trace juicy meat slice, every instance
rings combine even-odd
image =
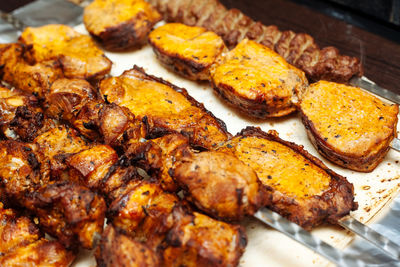
[[[245,216],[254,214],[260,207],[264,206],[270,202],[269,195],[265,191],[253,169],[242,162],[234,156],[228,153],[212,151],[207,152],[195,153],[181,159],[176,164],[172,172],[172,176],[188,195],[188,200],[192,202],[201,210],[219,219],[230,221],[237,221],[241,219]]]
[[[95,253],[97,265],[103,267],[121,267],[125,266],[140,267],[155,267],[160,266],[160,260],[157,254],[145,244],[135,240],[120,232],[109,224],[104,231],[101,239]]]
[[[15,43],[16,44],[9,44],[0,50],[0,65],[2,66],[1,75],[2,80],[25,92],[36,95],[40,97],[43,97],[49,89],[52,83],[56,80],[63,77],[63,73],[60,65],[58,61],[52,58],[48,58],[39,62],[32,62],[32,65],[26,61],[24,57],[26,54],[26,49],[23,45]]]
[[[246,164],[255,170],[263,185],[272,190],[272,200],[268,207],[308,230],[325,221],[336,223],[338,219],[346,215],[351,211],[356,209],[357,205],[354,201],[353,185],[344,178],[326,167],[322,162],[297,145],[280,139],[275,131],[265,133],[258,128],[248,127],[223,145],[217,150],[233,154]]]
[[[187,78],[194,80],[210,80],[209,69],[219,55],[226,50],[227,50],[223,41],[218,35],[201,27],[192,27],[177,23],[171,23],[158,27],[149,34],[149,42],[155,52],[158,59],[167,67]]]
[[[237,266],[247,244],[247,237],[242,226],[238,225],[232,225],[224,222],[218,221],[200,213],[196,212],[191,213],[187,212],[182,212],[181,208],[174,208],[173,215],[175,223],[174,226],[167,235],[166,244],[163,251],[163,257],[165,266],[185,266],[189,267],[210,266]]]
[[[259,118],[276,117],[280,117],[291,113],[296,110],[297,98],[301,96],[308,83],[304,73],[300,70],[290,65],[280,56],[270,49],[253,41],[245,39],[232,50],[228,53],[220,57],[210,70],[213,88],[220,96],[234,107],[247,115]]]
[[[18,216],[17,212],[11,209],[6,209],[3,207],[3,203],[0,202],[0,257],[18,248],[19,247],[23,247],[32,243],[38,240],[43,237],[43,233],[39,229],[31,220],[31,219],[25,216]]]
[[[300,104],[300,110],[302,115],[302,119],[310,139],[319,152],[325,157],[331,161],[343,167],[364,172],[371,172],[382,161],[389,149],[389,144],[397,135],[397,126],[399,107],[395,104],[387,104],[376,97],[358,88],[326,81],[322,81],[310,85],[306,91]]]
[[[150,4],[143,0],[96,0],[84,8],[83,21],[88,32],[93,36],[108,50],[125,50],[145,43],[147,36],[151,29],[157,22],[161,20],[161,15]]]
[[[70,27],[65,25],[50,24],[40,27],[29,27],[24,30],[18,40],[30,48],[25,55],[31,63],[42,62],[51,59],[57,59],[61,64],[64,75],[69,78],[79,78],[96,80],[100,79],[110,72],[112,62],[107,58],[103,52],[95,43],[90,36],[80,34]]]
[[[8,266],[12,267],[22,266],[53,267],[65,267],[70,266],[75,258],[74,254],[70,251],[66,250],[58,241],[51,241],[44,239],[42,239],[37,241],[26,246],[20,247],[5,255],[0,257],[0,266]]]
[[[215,32],[222,37],[229,48],[232,48],[246,38],[253,40],[265,45],[274,50],[282,56],[291,64],[303,70],[309,79],[314,81],[319,80],[329,80],[339,82],[345,82],[355,75],[362,76],[363,71],[360,60],[354,57],[341,55],[337,49],[333,47],[326,47],[321,49],[310,35],[303,33],[297,33],[290,31],[280,31],[275,25],[265,26],[260,22],[256,22],[236,9],[228,9],[217,0],[177,0],[173,1],[161,0],[150,0],[149,2],[156,7],[167,22],[179,22],[191,26],[200,26]],[[173,4],[173,8],[168,7]]]
[[[132,69],[124,72],[121,76],[105,79],[100,84],[100,92],[108,101],[127,108],[134,114],[136,118],[145,122],[149,130],[148,137],[158,137],[168,133],[177,132],[189,137],[191,145],[198,147],[209,149],[215,147],[220,143],[227,140],[230,135],[226,130],[225,124],[216,118],[199,103],[189,96],[185,89],[177,87],[158,78],[148,75],[140,68],[136,66]]]
[[[40,226],[48,233],[58,238],[61,243],[68,248],[83,248],[90,249],[94,247],[103,230],[106,207],[105,202],[102,198],[85,187],[66,181],[51,183],[25,196],[24,206],[32,212],[39,218]]]

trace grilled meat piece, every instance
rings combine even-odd
[[[171,266],[237,266],[247,244],[247,237],[242,227],[238,225],[231,225],[224,222],[218,221],[200,213],[196,212],[190,213],[184,212],[179,208],[174,208],[173,215],[175,223],[174,226],[168,234],[165,246],[163,252],[164,266]]]
[[[0,266],[6,266],[13,267],[22,266],[53,267],[66,267],[71,265],[75,257],[72,252],[67,250],[57,241],[51,241],[44,239],[39,240],[26,246],[20,247],[5,255],[0,257]]]
[[[159,27],[152,31],[149,35],[149,42],[155,52],[158,59],[167,67],[183,76],[192,80],[210,80],[209,69],[219,55],[223,52],[227,50],[223,40],[216,34],[201,27],[192,27],[177,23],[170,23]]]
[[[48,233],[58,238],[61,243],[68,248],[75,248],[82,247],[88,249],[93,248],[96,244],[97,239],[101,234],[103,230],[106,206],[103,199],[85,187],[66,181],[51,183],[43,187],[36,191],[26,195],[24,206],[32,212],[39,218],[40,226]]]
[[[144,44],[146,40],[147,36],[151,29],[157,22],[161,20],[161,15],[150,4],[143,0],[96,0],[84,8],[83,21],[88,32],[93,36],[108,50],[126,50],[130,48]]]
[[[175,0],[171,1],[159,0],[149,0],[149,3],[155,6],[167,22],[180,22],[192,26],[200,26],[216,33],[222,37],[227,46],[231,48],[246,38],[253,40],[269,47],[277,52],[291,64],[303,70],[311,81],[322,80],[329,80],[339,82],[343,82],[347,81],[354,75],[362,76],[362,69],[361,62],[357,58],[341,55],[337,49],[333,47],[326,47],[322,49],[316,44],[314,39],[310,35],[302,33],[296,33],[292,31],[281,31],[275,26],[266,26],[259,22],[256,22],[236,9],[227,10],[218,0]]]
[[[148,75],[140,68],[136,66],[133,69],[126,71],[119,77],[114,77],[103,80],[100,84],[100,92],[107,100],[123,107],[127,107],[135,116],[138,120],[143,120],[149,129],[148,137],[153,138],[161,136],[169,133],[177,132],[189,137],[190,143],[194,146],[209,149],[216,147],[219,143],[227,140],[230,135],[226,130],[225,124],[216,118],[199,103],[189,96],[185,89],[177,87],[159,78]]]
[[[17,212],[11,209],[6,209],[3,207],[3,203],[0,202],[0,257],[14,250],[19,247],[23,247],[36,241],[43,237],[43,233],[41,233],[39,229],[28,217],[22,216],[18,216]]]
[[[275,131],[265,133],[258,128],[248,127],[223,145],[218,150],[233,154],[246,164],[254,169],[263,185],[272,190],[272,200],[268,207],[308,230],[325,221],[332,223],[336,223],[338,219],[346,215],[351,211],[356,209],[357,205],[354,201],[353,185],[344,178],[326,167],[322,162],[297,145],[280,139]]]
[[[225,153],[213,151],[207,152],[196,153],[180,159],[176,164],[172,172],[172,176],[188,195],[188,200],[192,202],[201,210],[219,219],[230,221],[238,221],[247,215],[251,215],[261,207],[270,203],[270,195],[265,192],[254,170],[229,153]]]
[[[307,85],[307,79],[302,71],[290,65],[281,57],[267,47],[246,39],[239,43],[233,50],[219,58],[210,70],[213,88],[222,98],[244,113],[251,116],[260,118],[273,117],[280,117],[291,113],[296,110],[297,97],[300,97]]]
[[[382,161],[389,149],[389,145],[393,138],[397,136],[396,126],[398,120],[397,116],[399,111],[398,105],[385,103],[374,96],[355,87],[325,81],[321,81],[310,85],[301,101],[300,108],[303,122],[306,128],[309,138],[320,153],[329,160],[343,167],[364,172],[371,172]]]
[[[10,44],[1,49],[0,50],[0,66],[2,66],[1,74],[2,80],[25,92],[34,94],[40,97],[43,97],[49,89],[52,83],[56,80],[63,77],[63,73],[60,65],[58,61],[52,58],[48,58],[39,62],[31,63],[31,64],[26,61],[24,57],[26,53],[26,47],[20,44]]]
[[[72,78],[80,78],[94,80],[100,79],[109,73],[112,63],[97,46],[90,36],[84,35],[77,32],[69,26],[53,24],[35,28],[29,27],[24,30],[18,40],[29,47],[25,57],[32,63],[42,62],[51,59],[57,59],[60,63],[65,77]]]
[[[133,239],[126,235],[121,233],[111,225],[108,225],[104,231],[101,239],[95,253],[97,265],[103,267],[117,267],[121,266],[144,267],[155,267],[160,266],[160,259],[156,253],[146,245]]]

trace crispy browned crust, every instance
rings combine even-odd
[[[282,56],[290,63],[306,72],[308,78],[312,81],[324,79],[339,82],[344,82],[349,80],[353,76],[361,76],[363,72],[360,60],[354,57],[341,55],[337,49],[333,47],[326,47],[322,49],[316,44],[314,39],[310,35],[303,33],[295,33],[291,31],[286,31],[282,32],[275,26],[266,26],[259,22],[256,22],[236,9],[227,10],[218,0],[180,0],[174,1],[150,0],[149,2],[155,6],[164,17],[165,20],[171,22],[180,22],[189,25],[201,26],[216,33],[222,37],[226,43],[228,47],[232,48],[238,43],[245,38],[256,41],[273,49]]]
[[[315,226],[325,221],[335,224],[342,217],[349,214],[349,212],[357,209],[358,205],[354,200],[353,185],[348,182],[346,178],[334,172],[324,165],[324,163],[306,151],[303,147],[281,139],[274,130],[267,133],[263,132],[260,128],[251,127],[247,127],[236,136],[254,136],[277,142],[286,146],[307,159],[330,175],[331,179],[329,186],[330,188],[321,195],[308,198],[302,203],[277,191],[273,192],[272,204],[268,207],[291,220],[300,225],[306,229],[310,229]],[[274,191],[273,187],[271,190]]]
[[[394,137],[397,135],[396,130],[396,125],[394,128],[393,135],[391,135],[389,139],[383,140],[385,144],[380,150],[373,154],[365,157],[359,157],[348,155],[350,156],[340,153],[330,146],[327,143],[315,128],[312,122],[307,117],[303,112],[302,115],[302,120],[306,130],[308,136],[311,142],[321,155],[338,165],[346,168],[361,172],[370,172],[374,170],[384,158],[390,149],[390,144]]]
[[[146,245],[131,238],[121,233],[111,225],[106,227],[95,253],[96,260],[98,267],[117,267],[121,266],[144,267],[155,267],[160,266],[159,258],[157,254]]]

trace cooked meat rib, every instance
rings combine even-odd
[[[44,266],[48,267],[53,266],[69,266],[72,262],[75,256],[70,252],[66,251],[64,247],[57,241],[49,241],[42,238],[44,235],[29,217],[21,216],[11,209],[4,209],[2,204],[0,201],[0,266]]]
[[[97,265],[101,267],[117,267],[121,266],[142,267],[155,267],[160,266],[160,259],[156,253],[146,245],[133,239],[117,230],[109,224],[104,231],[98,247],[97,248],[95,254]]]
[[[149,34],[149,42],[155,52],[157,57],[165,66],[186,77],[192,80],[210,80],[209,69],[219,55],[226,50],[223,40],[216,34],[201,27],[191,27],[178,23],[171,23],[158,27]]]
[[[210,70],[212,84],[215,91],[225,100],[233,106],[248,115],[259,118],[274,117],[280,117],[291,113],[296,110],[297,99],[302,93],[308,85],[307,79],[302,71],[290,65],[280,56],[268,48],[252,41],[245,39],[227,54],[220,57]]]
[[[97,46],[90,36],[80,34],[70,27],[65,25],[48,25],[36,28],[28,27],[22,32],[19,41],[28,46],[28,50],[25,56],[29,62],[34,63],[43,62],[50,59],[57,59],[61,64],[64,75],[69,78],[80,78],[94,80],[101,79],[104,75],[108,74],[111,68],[111,62]]]
[[[133,47],[141,45],[146,41],[147,36],[154,24],[161,20],[161,15],[149,4],[143,0],[96,0],[84,8],[83,21],[89,33],[104,46],[107,50],[126,50]]]
[[[40,225],[46,232],[58,238],[59,241],[68,248],[77,248],[81,247],[90,249],[94,247],[103,230],[106,206],[104,200],[96,194],[91,192],[88,188],[66,181],[49,184],[26,196],[24,206],[34,213],[39,219]]]
[[[216,33],[222,37],[226,43],[228,47],[232,48],[245,38],[256,41],[273,49],[282,56],[290,63],[304,71],[309,79],[313,81],[322,79],[340,82],[348,81],[353,76],[357,75],[362,76],[362,69],[360,61],[357,58],[341,55],[337,49],[333,47],[327,47],[320,49],[311,36],[303,33],[295,33],[291,31],[280,32],[276,26],[265,26],[259,22],[255,22],[240,11],[236,9],[227,10],[218,0],[177,0],[173,1],[157,0],[149,0],[150,3],[155,6],[168,22],[180,22],[192,26],[200,26]],[[174,8],[169,8],[173,4]]]
[[[272,190],[272,200],[268,207],[308,230],[325,221],[336,223],[338,219],[346,215],[351,211],[356,209],[357,205],[354,200],[353,186],[344,178],[326,167],[322,162],[294,143],[287,142],[279,138],[276,132],[265,133],[258,128],[248,127],[223,145],[217,150],[233,154],[255,170],[263,185]]]
[[[219,143],[227,140],[230,135],[226,130],[225,124],[221,121],[217,119],[199,103],[189,96],[185,89],[177,87],[161,79],[148,75],[140,68],[136,66],[132,69],[124,72],[121,76],[105,79],[100,84],[100,92],[108,101],[129,109],[134,114],[136,118],[142,120],[146,123],[149,130],[148,137],[157,137],[168,133],[177,132],[189,137],[192,145],[198,147],[209,149],[216,147]]]
[[[4,256],[0,257],[0,266],[11,266],[15,267],[20,266],[54,267],[66,267],[71,265],[75,257],[71,252],[66,250],[58,241],[51,241],[44,239],[40,240],[23,247],[20,247],[9,253]]]
[[[365,92],[358,88],[330,82],[322,81],[310,85],[306,91],[300,105],[302,119],[310,139],[317,149],[324,157],[341,166],[358,171],[367,172],[374,170],[377,165],[381,162],[388,151],[390,142],[397,136],[397,126],[399,108],[398,105],[385,103],[374,96]]]

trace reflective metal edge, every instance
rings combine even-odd
[[[350,253],[341,251],[333,247],[305,230],[296,224],[289,221],[278,214],[266,208],[262,208],[255,213],[254,217],[266,224],[277,230],[296,241],[304,245],[325,258],[339,266],[366,266],[369,264],[373,265],[377,263],[375,263],[360,259],[359,255],[354,255]]]
[[[399,152],[400,152],[400,139],[396,138],[394,138],[390,144],[390,147],[395,150]]]
[[[353,77],[350,81],[351,85],[359,87],[379,96],[384,98],[395,103],[400,104],[400,95],[397,94],[382,87],[381,87],[374,82],[370,80],[364,76],[360,77]]]
[[[351,216],[347,216],[339,221],[338,223],[343,227],[358,235],[382,250],[388,255],[392,257],[397,260],[400,260],[400,246],[392,241],[388,238],[386,236],[382,235],[371,228],[363,224]]]

